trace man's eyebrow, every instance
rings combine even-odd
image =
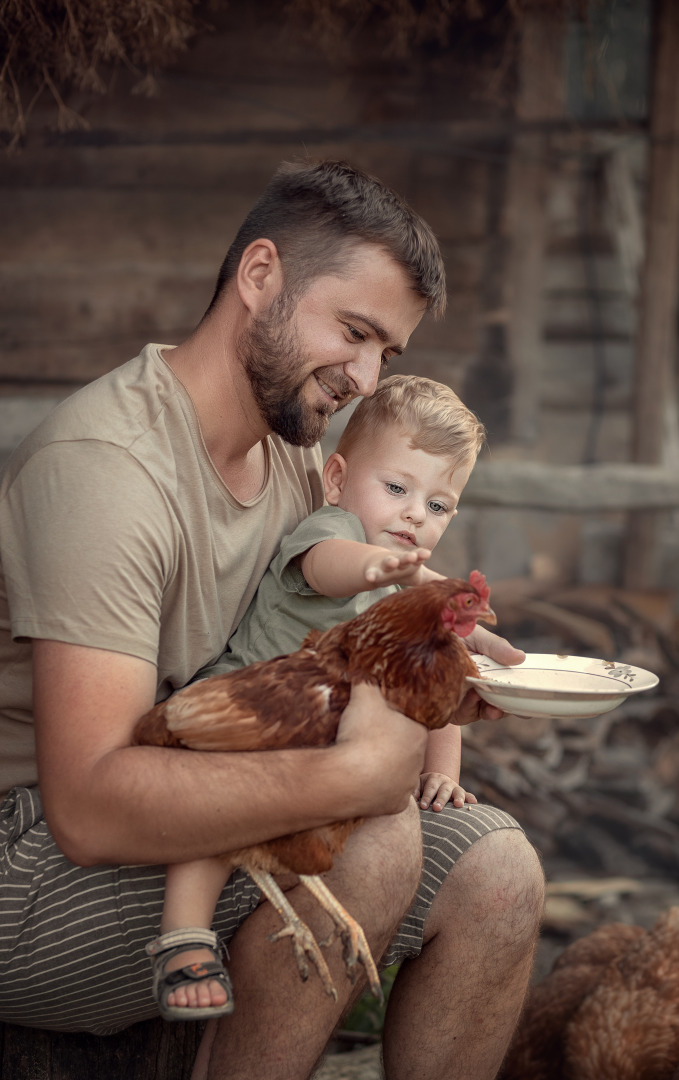
[[[356,321],[360,321],[370,326],[379,340],[383,343],[389,342],[389,336],[384,327],[373,318],[363,313],[345,310],[338,312],[341,318]],[[393,344],[389,346],[391,351],[397,355],[401,355],[404,350],[404,346]]]

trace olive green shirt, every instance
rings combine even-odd
[[[251,663],[296,651],[311,629],[326,630],[363,612],[379,600],[399,590],[397,585],[360,592],[349,598],[330,598],[317,593],[308,585],[296,561],[298,557],[319,542],[330,539],[348,539],[366,543],[365,531],[358,517],[334,506],[325,506],[298,525],[294,532],[282,541],[280,550],[262,579],[255,598],[216,664],[202,669],[198,674],[200,678],[226,673]]]

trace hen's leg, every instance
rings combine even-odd
[[[382,1003],[383,997],[379,976],[363,930],[359,924],[338,901],[320,876],[299,874],[300,881],[310,891],[333,920],[343,944],[345,966],[352,983],[356,977],[356,964],[360,960],[366,972],[371,992]]]
[[[295,957],[300,974],[304,981],[308,979],[309,969],[306,959],[307,955],[315,965],[327,993],[337,1001],[337,994],[326,962],[314,937],[309,929],[296,913],[282,891],[269,873],[245,865],[244,868],[278,913],[285,924],[282,930],[269,936],[269,941],[277,941],[287,936],[291,937]]]

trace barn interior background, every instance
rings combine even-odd
[[[242,216],[281,159],[299,155],[345,157],[393,185],[428,219],[441,240],[448,272],[449,312],[444,323],[424,322],[396,370],[419,372],[452,385],[488,427],[489,445],[465,493],[462,510],[431,565],[457,575],[478,566],[489,576],[502,632],[526,648],[625,659],[662,675],[658,692],[595,721],[479,725],[465,731],[464,778],[471,790],[514,811],[542,850],[552,889],[545,922],[545,957],[600,921],[616,917],[649,922],[679,895],[675,883],[679,865],[679,600],[679,431],[676,382],[677,268],[679,249],[679,7],[670,0],[298,0],[164,1],[43,0],[30,5],[1,0],[0,115],[4,148],[0,152],[0,465],[23,436],[66,394],[129,358],[148,340],[177,343],[194,327],[209,301],[217,269]],[[328,450],[338,435],[339,418],[325,439]]]

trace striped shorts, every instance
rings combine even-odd
[[[151,968],[143,946],[158,934],[164,894],[164,867],[76,867],[58,849],[43,818],[38,789],[15,788],[0,807],[0,1020],[61,1031],[85,1031],[106,1035],[158,1014],[151,992]],[[425,918],[437,890],[459,856],[482,836],[497,829],[521,828],[509,814],[480,805],[458,811],[450,805],[440,813],[421,812],[425,859],[420,887],[411,908],[382,962],[386,965],[420,953]],[[220,899],[212,925],[226,944],[259,902],[260,893],[246,873],[237,871],[230,877]]]

